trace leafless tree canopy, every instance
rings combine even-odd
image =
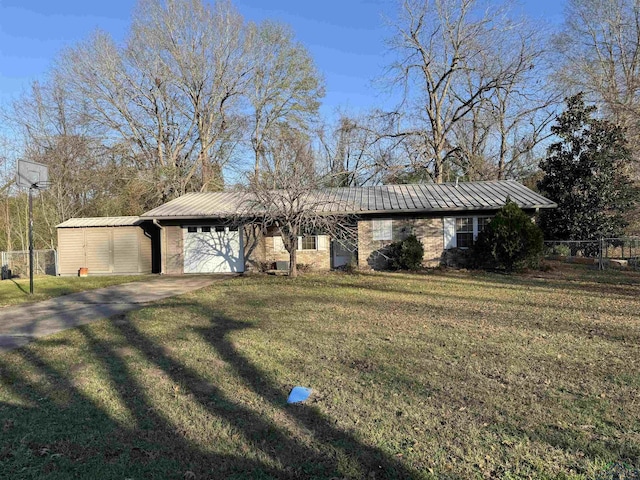
[[[396,111],[394,128],[385,135],[405,138],[412,169],[422,178],[429,178],[440,183],[453,173],[467,175],[472,178],[494,177],[503,178],[508,175],[509,166],[521,162],[522,150],[528,150],[538,142],[546,121],[544,113],[539,120],[537,113],[553,103],[549,95],[531,92],[524,94],[521,89],[530,88],[532,80],[530,73],[536,66],[544,52],[533,30],[522,21],[515,21],[504,7],[487,5],[475,0],[404,0],[400,16],[395,25],[396,35],[389,41],[398,59],[390,66],[389,75],[392,84],[402,89],[402,102]],[[525,138],[520,146],[510,147],[506,144],[514,139],[518,141]]]
[[[354,234],[349,218],[328,212],[331,206],[321,190],[326,187],[328,178],[318,171],[315,156],[309,142],[309,137],[297,130],[281,128],[277,140],[272,143],[272,147],[265,156],[265,160],[259,172],[251,174],[246,199],[238,214],[245,223],[249,217],[252,223],[261,225],[264,232],[271,227],[276,227],[289,254],[289,276],[297,277],[297,237],[307,234],[329,234],[337,238],[345,238]]]
[[[589,100],[597,103],[601,108],[601,112],[613,122],[625,128],[636,162],[640,158],[640,3],[636,0],[569,0],[566,9],[563,31],[554,38],[559,57],[555,77],[559,87],[569,94],[584,92]]]

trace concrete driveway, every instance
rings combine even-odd
[[[19,347],[37,338],[55,333],[140,308],[151,302],[197,290],[223,279],[230,278],[225,275],[215,276],[168,276],[158,277],[145,281],[141,281],[81,292],[58,297],[49,300],[18,306],[0,308],[0,352]]]

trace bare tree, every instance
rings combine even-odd
[[[12,157],[13,144],[7,136],[2,135],[0,138],[0,230],[3,234],[0,238],[0,250],[13,250],[12,228],[11,207],[11,199],[10,195],[15,171],[14,164]]]
[[[377,111],[369,114],[357,117],[341,114],[335,126],[324,126],[318,130],[317,135],[320,148],[319,156],[323,163],[323,168],[327,179],[328,185],[337,187],[358,186],[379,183],[393,166],[389,160],[392,156],[393,149],[397,146],[398,140],[392,140],[379,134],[384,130]]]
[[[146,180],[146,187],[152,192],[152,203],[161,202],[186,191],[185,170],[189,169],[194,148],[195,127],[193,120],[183,115],[182,97],[159,60],[157,51],[145,44],[130,40],[126,49],[119,48],[108,35],[97,31],[90,39],[65,52],[58,63],[57,70],[67,86],[79,101],[84,99],[90,119],[116,141],[124,141],[136,168]]]
[[[637,161],[640,157],[640,0],[569,0],[565,12],[565,21],[562,32],[556,36],[555,41],[560,57],[555,79],[569,93],[585,92],[588,101],[595,102],[612,122],[625,128],[632,151]]]
[[[416,169],[427,169],[435,182],[443,182],[449,163],[459,151],[453,139],[453,131],[459,123],[468,118],[478,106],[497,91],[511,84],[523,68],[529,68],[525,54],[526,50],[502,51],[498,48],[507,37],[520,35],[520,27],[500,8],[485,7],[475,0],[403,0],[400,19],[391,45],[398,55],[398,59],[391,67],[393,85],[401,85],[404,99],[398,109],[396,130],[388,135],[407,138],[414,147],[417,161]],[[526,38],[520,43],[525,46]]]
[[[331,212],[331,198],[322,188],[326,182],[317,172],[313,152],[310,146],[308,137],[304,133],[281,126],[278,133],[278,142],[271,142],[271,147],[265,156],[268,161],[264,162],[258,175],[253,174],[244,204],[239,213],[242,218],[253,217],[253,223],[261,223],[263,232],[272,227],[277,228],[283,240],[283,244],[289,255],[289,277],[298,276],[297,261],[298,237],[307,234],[314,234],[319,232],[336,236],[346,236],[349,231],[348,219]]]
[[[104,149],[99,138],[88,123],[81,106],[75,104],[64,84],[54,77],[49,82],[42,84],[37,82],[33,84],[29,93],[14,102],[9,119],[22,143],[21,158],[45,164],[49,167],[50,182],[47,189],[40,195],[41,201],[48,205],[42,211],[49,213],[43,220],[49,227],[51,237],[55,237],[55,225],[73,216],[95,214],[93,207],[101,202],[105,196],[110,194],[105,184],[112,182],[103,172],[103,161]]]
[[[518,24],[518,35],[503,34],[499,43],[493,46],[491,57],[486,61],[498,64],[508,63],[512,73],[500,85],[482,98],[453,128],[451,143],[455,145],[454,161],[459,169],[459,175],[472,180],[519,178],[536,169],[539,159],[536,155],[536,148],[550,136],[549,125],[555,116],[556,107],[562,99],[558,93],[551,91],[543,80],[548,62],[542,28],[522,20]],[[478,73],[467,73],[466,93],[470,95],[475,87],[474,77]]]
[[[219,190],[223,187],[222,170],[230,159],[235,146],[239,143],[243,126],[240,113],[242,95],[246,92],[251,73],[250,50],[252,46],[244,20],[229,1],[217,1],[211,9],[200,0],[144,0],[139,3],[134,19],[131,44],[138,46],[132,51],[138,55],[145,54],[137,64],[149,71],[151,66],[147,64],[149,58],[161,65],[161,72],[167,77],[159,80],[172,85],[178,95],[179,102],[175,105],[180,111],[178,118],[193,129],[193,137],[196,159],[184,173],[183,183],[188,183],[199,168],[201,175],[201,190]],[[141,45],[147,46],[142,51]]]
[[[247,95],[251,108],[249,116],[251,129],[251,143],[255,157],[254,174],[259,174],[260,166],[266,162],[266,152],[271,135],[276,135],[279,124],[286,123],[291,129],[308,130],[311,123],[315,120],[324,90],[323,82],[311,56],[304,46],[295,41],[291,30],[283,24],[267,21],[251,27],[251,60],[252,66],[250,82]]]

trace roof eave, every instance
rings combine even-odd
[[[385,215],[400,214],[462,212],[469,211],[490,211],[499,209],[504,205],[495,205],[493,206],[446,207],[440,207],[425,209],[396,209],[374,210],[346,210],[338,212],[320,212],[320,214],[328,216],[333,215],[339,216],[360,215]],[[237,215],[232,213],[227,213],[207,214],[206,213],[194,215],[174,215],[152,216],[141,216],[140,218],[144,220],[199,220],[211,218],[220,219],[224,219]],[[551,204],[541,204],[523,205],[521,208],[529,210],[538,209],[558,208],[556,203]],[[250,215],[245,218],[252,218]]]

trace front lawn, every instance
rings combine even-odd
[[[640,465],[640,278],[636,273],[619,276],[623,284],[612,283],[613,274],[563,267],[548,273],[517,276],[456,272],[435,272],[426,274],[308,275],[294,281],[279,277],[250,276],[228,280],[197,292],[164,301],[127,315],[58,334],[0,356],[0,478],[27,479],[99,478],[103,479],[306,478],[609,478]],[[305,404],[286,405],[287,393],[294,384],[310,387],[315,391]]]
[[[29,303],[78,292],[100,288],[140,280],[149,276],[141,275],[99,276],[81,277],[59,277],[42,275],[34,277],[34,295],[29,295],[30,283],[29,278],[5,280],[0,281],[0,307],[25,303]]]

